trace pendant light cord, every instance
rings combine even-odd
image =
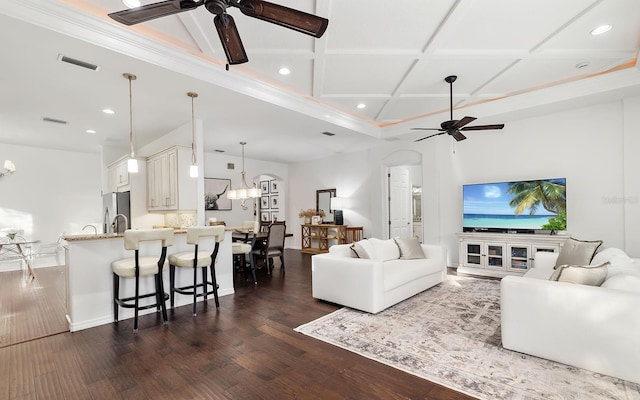
[[[197,160],[196,155],[196,146],[195,123],[195,118],[194,99],[199,96],[198,95],[197,93],[193,92],[188,92],[187,94],[191,99],[191,108],[192,114],[191,112],[192,130],[192,165],[196,165]]]
[[[129,108],[130,114],[129,118],[130,122],[130,133],[129,137],[130,143],[130,152],[131,158],[134,158],[134,154],[133,133],[133,116],[132,93],[132,80],[137,79],[136,75],[128,73],[124,73],[123,75],[129,82],[129,103],[130,107]]]

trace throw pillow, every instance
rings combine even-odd
[[[352,244],[351,249],[357,258],[370,259],[375,257],[375,251],[373,247],[369,242],[367,238],[359,241]]]
[[[557,268],[556,269],[549,280],[594,286],[600,286],[607,279],[607,268],[608,262],[598,265],[562,265]]]
[[[400,254],[400,259],[422,259],[426,258],[419,241],[417,237],[405,238],[399,238],[393,238],[399,248]]]
[[[399,249],[397,245],[393,239],[384,239],[371,238],[367,240],[373,248],[374,255],[371,255],[371,258],[376,259],[382,261],[387,261],[392,260],[399,259],[400,255]]]
[[[555,268],[561,265],[586,265],[590,264],[598,248],[602,244],[602,240],[592,241],[583,241],[572,238],[568,238],[565,242],[555,264]]]

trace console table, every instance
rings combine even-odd
[[[328,252],[329,247],[334,244],[342,244],[347,243],[347,225],[311,224],[301,224],[301,237],[302,243],[301,250],[303,253],[316,254]]]

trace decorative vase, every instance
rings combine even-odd
[[[305,216],[304,219],[304,223],[306,224],[310,224],[311,222],[311,217]]]

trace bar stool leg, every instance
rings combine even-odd
[[[193,271],[193,304],[192,315],[195,317],[197,314],[196,309],[197,289],[197,267],[194,266]]]
[[[139,304],[139,272],[137,268],[136,267],[135,284],[135,288],[134,309],[134,333],[138,333],[138,326]]]
[[[119,298],[119,277],[117,274],[113,273],[113,282],[114,314],[114,322],[118,322],[119,305],[117,301]]]
[[[210,264],[211,273],[213,290],[216,307],[216,309],[219,309],[219,305],[218,288],[215,271],[215,263]]]
[[[170,265],[169,269],[170,269],[169,273],[170,283],[170,306],[173,311],[174,308],[174,304],[175,284],[175,271],[176,267],[174,265]]]
[[[207,283],[208,279],[207,272],[207,268],[205,267],[201,267],[202,278],[203,286],[203,293],[204,301],[206,302],[208,298],[208,292]]]
[[[161,272],[156,275],[157,291],[157,295],[159,307],[160,311],[161,309],[164,324],[167,325],[168,323],[168,319],[166,307],[164,290],[163,283],[162,273]]]

